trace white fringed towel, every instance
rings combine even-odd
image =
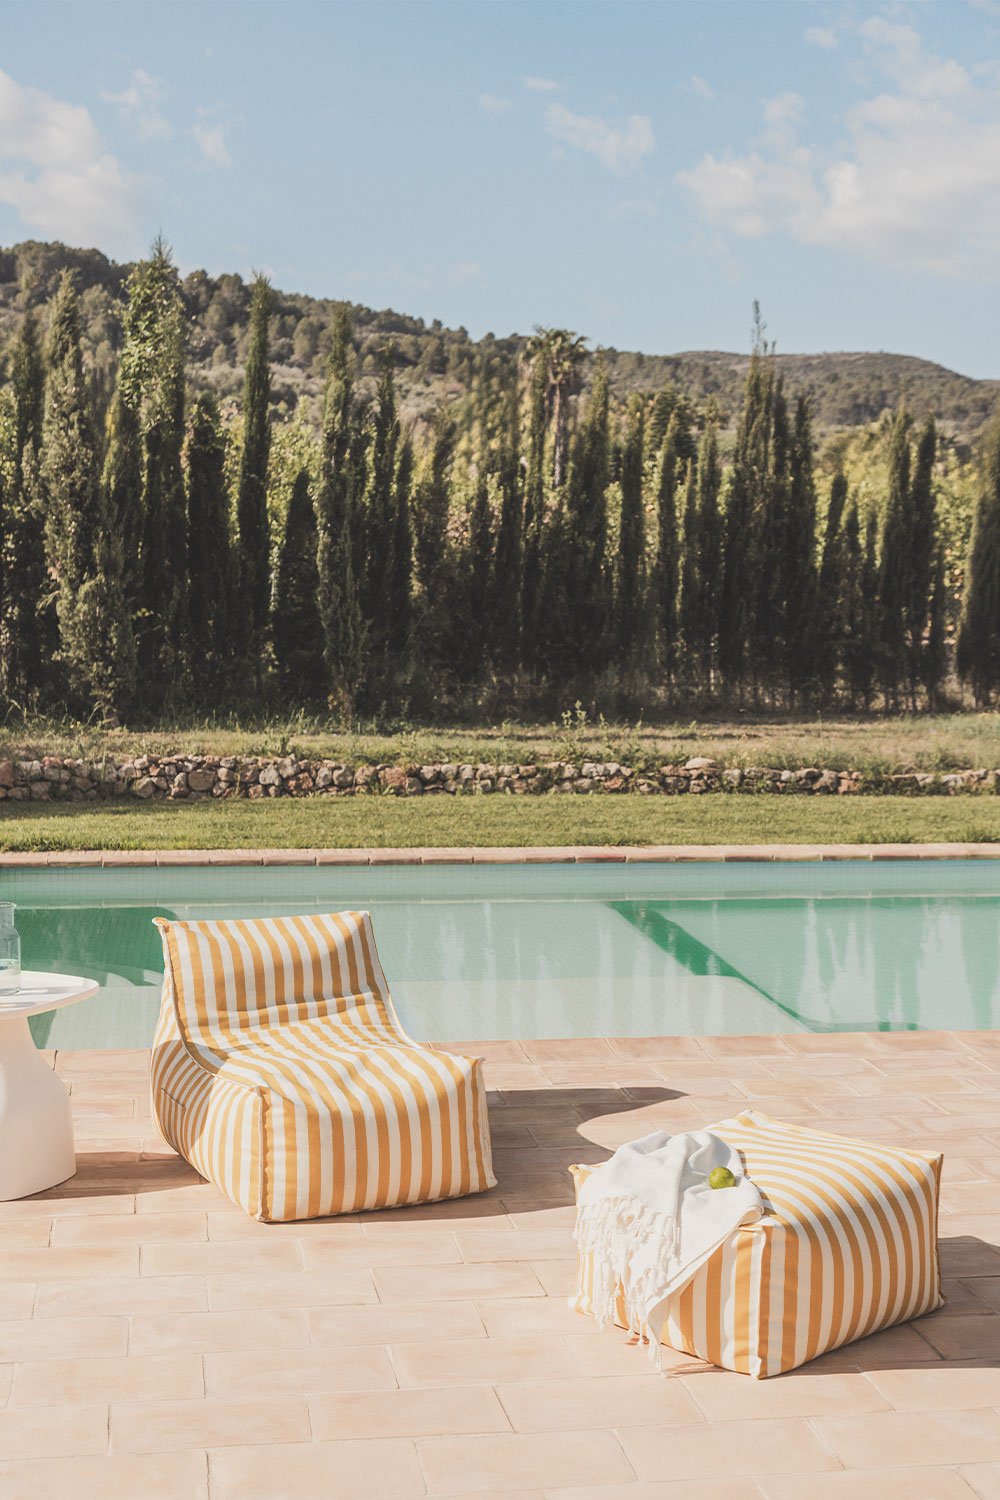
[[[758,1188],[744,1175],[738,1152],[708,1130],[671,1135],[660,1130],[620,1147],[613,1156],[590,1173],[579,1189],[575,1237],[581,1253],[593,1256],[593,1311],[600,1327],[614,1322],[618,1293],[623,1295],[628,1330],[650,1342],[652,1356],[659,1362],[660,1331],[664,1301],[684,1288],[710,1256],[740,1227],[760,1219],[765,1211]],[[734,1188],[712,1189],[707,1180],[716,1167],[727,1167],[738,1181]]]

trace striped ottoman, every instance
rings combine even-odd
[[[493,1187],[493,1176],[485,1088],[479,1059],[437,1050],[409,1039],[397,1018],[377,953],[368,912],[253,920],[157,921],[163,939],[165,966],[163,996],[152,1056],[152,1115],[161,1137],[248,1214],[263,1221],[287,1221],[451,1198]]]
[[[738,1230],[666,1305],[662,1343],[721,1367],[763,1378],[786,1372],[834,1348],[937,1309],[943,1303],[937,1245],[937,1223],[941,1157],[875,1145],[778,1122],[754,1110],[708,1128],[740,1152],[746,1171],[763,1196],[767,1213],[758,1223]],[[581,1255],[575,1309],[592,1313],[590,1257]],[[571,1169],[578,1185],[594,1168],[580,1165]]]

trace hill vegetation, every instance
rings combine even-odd
[[[148,723],[152,716],[325,710],[341,723],[556,712],[579,699],[592,713],[661,715],[687,709],[937,708],[970,693],[984,705],[1000,690],[1000,417],[978,432],[995,390],[911,360],[869,375],[860,355],[831,382],[829,366],[775,354],[756,309],[750,355],[653,357],[596,350],[568,330],[538,327],[528,338],[479,339],[393,314],[277,294],[264,278],[181,276],[161,240],[130,270],[93,253],[31,243],[0,255],[6,383],[0,387],[0,709]],[[860,426],[828,419],[864,408],[875,418]],[[703,373],[681,384],[689,360]]]
[[[808,396],[816,436],[874,424],[904,401],[917,419],[933,415],[943,433],[966,445],[984,424],[1000,393],[1000,380],[975,380],[925,360],[899,354],[835,352],[818,354],[775,354],[775,365],[790,398]],[[443,402],[457,402],[469,393],[484,361],[522,356],[527,343],[526,333],[473,340],[464,328],[451,329],[397,312],[349,304],[361,392],[374,395],[382,349],[391,341],[402,420],[428,420]],[[64,270],[72,269],[79,296],[84,359],[101,391],[110,393],[123,343],[123,310],[131,265],[115,263],[97,249],[79,250],[59,244],[28,241],[0,251],[0,360],[13,347],[26,311],[46,308]],[[242,386],[250,319],[251,285],[234,273],[213,277],[198,269],[179,280],[187,331],[186,368],[193,389],[211,389],[220,399],[238,397]],[[307,419],[318,423],[325,385],[335,301],[272,289],[269,329],[273,405],[283,417],[300,408]],[[632,393],[655,393],[669,382],[696,407],[714,402],[724,428],[736,424],[750,355],[694,350],[665,355],[611,349],[603,350],[612,401],[625,402]],[[588,390],[596,356],[585,353],[580,374],[580,392]]]

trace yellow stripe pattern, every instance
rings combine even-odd
[[[412,1041],[401,1028],[377,954],[369,913],[347,913],[254,920],[157,921],[165,952],[164,988],[152,1059],[152,1115],[162,1138],[255,1219],[278,1222],[450,1198],[494,1187],[486,1097],[480,1059],[451,1054]]]
[[[740,1152],[746,1172],[762,1193],[767,1213],[758,1223],[738,1230],[709,1260],[682,1291],[668,1300],[661,1335],[662,1343],[721,1367],[763,1378],[783,1373],[841,1345],[932,1311],[943,1305],[936,1229],[942,1157],[876,1145],[775,1121],[754,1110],[709,1128]],[[593,1268],[590,1256],[581,1256],[575,1308],[592,1313]],[[594,1168],[571,1168],[578,1185]]]

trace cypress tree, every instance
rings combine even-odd
[[[931,710],[939,707],[947,671],[947,594],[945,564],[943,548],[940,544],[936,547],[932,567],[932,578],[928,610],[926,642],[923,647],[920,662],[923,684]]]
[[[700,658],[702,677],[707,688],[711,688],[717,659],[716,650],[718,640],[722,581],[722,517],[720,511],[721,471],[716,423],[713,417],[706,428],[699,451],[697,467],[698,497],[698,526],[700,541],[700,568],[702,616],[700,628],[702,647]]]
[[[719,667],[730,689],[742,686],[749,665],[756,679],[759,660],[757,631],[763,519],[768,509],[769,456],[773,383],[768,349],[755,303],[754,342],[744,390],[744,401],[738,426],[725,515],[721,587],[719,595]]]
[[[14,682],[17,666],[14,660],[15,636],[13,630],[16,554],[14,511],[15,435],[15,403],[8,392],[0,392],[0,710],[7,709],[16,694]]]
[[[609,596],[607,569],[607,490],[610,474],[609,399],[607,369],[601,361],[592,384],[585,417],[575,439],[566,500],[566,543],[568,550],[569,613],[567,618],[569,658],[574,665],[591,664],[601,659],[606,640]]]
[[[27,313],[13,348],[8,406],[3,416],[4,460],[0,488],[0,701],[15,701],[23,705],[45,691],[58,643],[57,626],[46,567],[43,506],[38,477],[38,454],[41,441],[45,376],[34,317]]]
[[[232,654],[230,607],[233,601],[233,565],[230,532],[229,498],[225,474],[225,448],[217,400],[211,392],[201,392],[192,405],[186,452],[186,487],[189,576],[188,605],[190,624],[196,651],[206,665],[209,687],[217,688],[220,669]]]
[[[110,723],[116,724],[133,699],[137,680],[135,641],[122,582],[122,563],[120,543],[102,506],[103,515],[97,537],[92,573],[81,586],[73,611],[75,641],[70,640],[71,653],[86,661],[85,677],[92,702]]]
[[[863,563],[857,502],[853,501],[847,512],[844,525],[843,663],[845,681],[852,707],[857,707],[859,696],[860,663],[858,642],[862,632],[861,616],[864,604],[861,593]]]
[[[485,460],[481,455],[470,520],[464,573],[466,586],[465,615],[457,633],[460,656],[464,657],[468,669],[473,675],[482,668],[488,654],[490,621],[485,606],[492,571],[494,550],[492,509]]]
[[[697,459],[698,441],[695,432],[693,419],[688,398],[682,393],[678,398],[675,410],[677,422],[677,451],[679,460],[685,465]]]
[[[47,351],[48,378],[41,450],[46,513],[46,547],[51,572],[58,584],[60,633],[64,648],[75,597],[91,569],[99,523],[99,492],[95,472],[95,447],[84,380],[78,305],[70,274],[64,272],[51,305]],[[74,669],[81,671],[83,664],[73,659]]]
[[[616,643],[620,662],[627,672],[638,668],[636,659],[642,640],[642,629],[645,600],[645,543],[643,497],[644,405],[641,397],[635,395],[630,402],[621,467],[621,509],[617,565]]]
[[[581,657],[586,655],[586,642],[581,642],[579,631],[579,602],[574,581],[578,558],[576,538],[571,534],[567,515],[565,490],[559,490],[546,516],[541,541],[541,577],[536,631],[533,641],[533,657],[552,679],[558,679],[577,670]],[[602,659],[605,641],[603,628],[601,635],[595,640],[591,668]]]
[[[675,429],[675,451],[685,474],[689,462],[696,459],[698,443],[692,429],[692,416],[688,399],[668,382],[655,397],[647,423],[646,437],[648,457],[654,457],[661,452],[668,427],[673,419]]]
[[[542,584],[542,540],[544,531],[545,497],[546,386],[547,379],[544,361],[537,355],[530,367],[527,467],[524,500],[524,551],[521,611],[523,654],[528,665],[533,667],[538,665],[539,610]]]
[[[389,641],[393,589],[395,526],[395,492],[400,425],[396,402],[393,369],[393,350],[389,347],[381,355],[381,375],[373,413],[370,471],[365,515],[367,543],[361,608],[366,619],[373,650],[384,653]]]
[[[497,477],[500,495],[500,510],[489,602],[496,663],[503,671],[510,672],[518,666],[520,657],[523,557],[523,512],[522,479],[519,455],[520,441],[520,417],[516,376],[511,376],[508,381],[498,461]]]
[[[865,542],[862,573],[863,631],[859,641],[860,646],[862,699],[866,709],[870,707],[877,675],[879,636],[878,590],[879,573],[877,516],[873,513],[868,516],[865,531]]]
[[[443,406],[436,414],[433,423],[430,446],[425,461],[424,472],[416,490],[414,511],[417,571],[426,607],[432,615],[438,611],[444,588],[448,546],[448,527],[450,503],[450,476],[457,438],[457,430],[453,417]]]
[[[800,396],[796,403],[784,529],[783,563],[784,575],[782,582],[786,679],[792,701],[804,690],[814,670],[814,615],[817,605],[817,578],[814,558],[817,509],[809,406],[805,397]]]
[[[184,431],[184,339],[183,309],[177,275],[167,244],[157,237],[148,260],[137,263],[129,279],[120,372],[121,399],[135,412],[141,448],[141,502],[138,607],[135,623],[142,683],[151,699],[161,702],[165,691],[176,686],[183,658],[183,642],[186,631],[187,549],[186,507],[181,460]]]
[[[933,419],[927,419],[918,439],[910,492],[909,514],[911,531],[910,544],[910,584],[906,612],[906,622],[911,706],[915,708],[917,684],[925,679],[928,671],[933,678],[937,664],[926,670],[923,661],[925,632],[930,621],[936,566],[936,501],[933,484],[933,473],[937,450],[937,435]]]
[[[45,533],[50,572],[56,583],[61,658],[71,673],[70,690],[85,689],[87,696],[107,717],[114,718],[130,698],[135,686],[135,666],[132,636],[122,588],[120,553],[98,480],[96,449],[83,370],[78,305],[70,274],[64,273],[51,308],[47,355],[48,372],[41,450],[41,472],[46,514]]]
[[[371,529],[369,523],[368,500],[369,461],[373,435],[371,413],[365,402],[359,396],[353,407],[348,459],[352,499],[351,512],[351,539],[353,575],[356,581],[365,637],[365,657],[369,656],[370,638],[370,618],[365,611],[365,590],[370,571],[369,559],[372,546]]]
[[[38,341],[35,316],[29,311],[25,315],[19,335],[14,344],[11,365],[11,386],[14,399],[14,482],[17,487],[22,482],[24,460],[29,449],[37,456],[39,450],[44,407],[45,372]]]
[[[12,654],[11,618],[12,614],[12,578],[15,562],[12,531],[12,514],[14,459],[14,403],[7,392],[0,392],[0,710],[7,708],[11,698]]]
[[[683,543],[681,555],[680,587],[677,623],[687,675],[697,683],[705,659],[705,603],[703,594],[701,518],[698,501],[698,472],[695,462],[688,462],[683,517]]]
[[[844,529],[845,581],[845,609],[844,654],[846,680],[853,706],[870,707],[876,674],[879,625],[877,542],[877,519],[873,513],[869,515],[862,543],[857,503],[853,501],[848,511]]]
[[[811,620],[811,652],[817,684],[824,699],[829,699],[834,692],[842,648],[845,602],[844,596],[845,544],[843,521],[848,492],[848,480],[841,469],[834,475],[831,485],[816,594],[816,607]]]
[[[131,615],[138,609],[141,577],[140,556],[142,537],[142,444],[137,410],[125,397],[121,382],[116,387],[107,415],[104,469],[102,479],[112,523],[120,540],[123,562],[123,586]]]
[[[252,663],[258,680],[271,600],[270,571],[270,534],[267,501],[267,481],[271,439],[270,399],[271,391],[268,325],[271,307],[271,289],[265,276],[256,275],[251,293],[249,337],[243,389],[243,442],[236,493],[236,521],[240,576],[240,596],[237,614],[243,652]]]
[[[325,678],[322,644],[323,632],[318,605],[319,577],[317,558],[317,528],[308,470],[304,468],[298,472],[293,485],[277,560],[272,633],[275,656],[281,675],[284,690],[293,702],[312,701],[321,695]]]
[[[325,683],[328,705],[351,718],[363,679],[364,635],[353,556],[353,512],[355,467],[352,463],[352,446],[357,440],[350,319],[345,305],[339,305],[334,318],[329,376],[325,398],[321,478],[317,499],[317,539],[318,605],[324,641]]]
[[[966,587],[957,645],[957,665],[960,676],[971,686],[977,706],[987,705],[1000,685],[1000,411],[999,407],[986,432],[982,456],[981,487],[971,539],[966,575]]]
[[[582,364],[586,351],[586,339],[566,330],[549,330],[552,335],[549,366],[553,403],[552,428],[553,484],[558,490],[564,482],[569,448],[569,399],[578,389]]]
[[[658,392],[654,400],[647,426],[647,438],[652,454],[659,454],[662,450],[670,422],[677,408],[677,392],[672,383],[667,382]]]
[[[412,603],[413,540],[411,514],[411,492],[414,460],[412,439],[407,435],[401,443],[395,481],[394,500],[391,596],[389,645],[398,666],[405,664],[410,642]]]
[[[663,439],[657,467],[656,488],[657,541],[653,589],[653,609],[665,678],[668,685],[673,681],[677,658],[679,569],[676,495],[679,461],[678,450],[679,424],[676,412],[670,416]],[[685,575],[688,593],[687,606],[689,610],[695,600],[692,591],[694,573],[697,568],[697,552],[689,554],[685,551]],[[685,548],[689,542],[685,535]]]
[[[889,489],[882,543],[882,552],[878,580],[878,640],[879,674],[888,704],[898,706],[900,684],[906,674],[906,627],[913,586],[909,422],[906,412],[901,408],[894,419],[891,436],[889,464]]]
[[[763,457],[762,472],[757,476],[758,492],[755,509],[755,575],[753,588],[751,674],[754,680],[763,678],[773,699],[785,674],[788,628],[785,589],[789,569],[786,556],[791,483],[792,436],[782,378],[775,376],[771,370],[769,408],[770,428],[765,437],[766,450]]]

